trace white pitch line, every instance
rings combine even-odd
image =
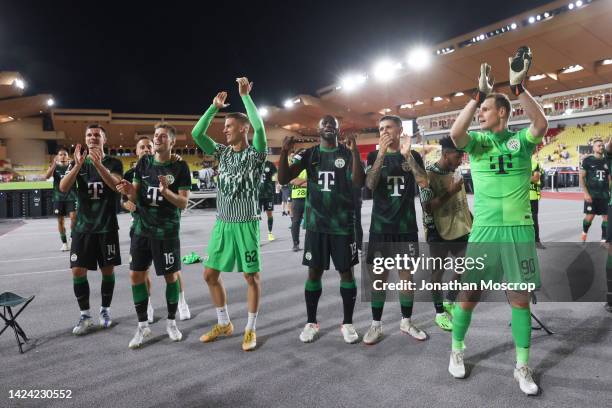
[[[5,277],[23,276],[34,275],[61,272],[69,272],[71,268],[64,268],[62,269],[58,269],[42,271],[28,272],[24,272],[9,274],[4,274],[0,275],[0,278]],[[260,255],[266,254],[277,253],[288,252],[292,252],[292,249],[286,249],[282,250],[260,251]],[[129,264],[121,264],[115,268],[125,267],[129,266]],[[47,259],[45,258],[34,258],[37,259]],[[184,246],[185,248],[190,246]],[[2,262],[7,262],[6,260]],[[194,246],[196,245],[191,245]]]

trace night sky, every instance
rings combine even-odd
[[[546,3],[540,0],[486,1],[373,1],[345,2],[323,1],[225,1],[216,5],[208,1],[197,6],[185,1],[167,1],[165,7],[152,6],[153,2],[49,1],[0,0],[0,70],[19,70],[27,81],[27,94],[52,93],[61,108],[106,108],[118,112],[199,114],[207,107],[218,90],[229,90],[232,106],[242,109],[234,79],[244,74],[254,81],[253,97],[258,105],[282,105],[283,100],[300,93],[315,94],[316,90],[336,82],[345,71],[356,69],[369,70],[378,57],[391,56],[401,61],[412,44],[433,45]]]

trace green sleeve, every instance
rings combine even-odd
[[[267,143],[265,131],[264,124],[254,103],[249,95],[243,95],[242,99],[246,109],[249,120],[254,130],[253,146],[258,152],[262,153],[267,151]]]
[[[519,132],[523,134],[526,140],[527,141],[531,144],[535,146],[542,142],[543,136],[538,137],[532,136],[529,130],[529,127],[526,128],[522,129]]]
[[[206,134],[206,132],[215,115],[218,111],[218,107],[211,105],[197,123],[194,127],[192,131],[192,136],[197,145],[207,154],[213,154],[216,150],[216,144],[212,138]]]
[[[462,149],[464,151],[468,153],[468,154],[471,153],[476,146],[481,136],[481,132],[471,131],[469,133],[468,131],[469,140],[468,144]]]

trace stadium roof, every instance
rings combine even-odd
[[[53,98],[47,94],[43,94],[27,97],[23,97],[24,90],[26,86],[24,79],[20,73],[11,71],[2,71],[0,74],[0,124],[8,122],[24,117],[36,115],[48,110],[53,104]]]
[[[308,137],[316,134],[317,121],[325,114],[332,114],[340,118],[344,129],[360,129],[376,127],[378,118],[384,113],[397,114],[404,118],[413,118],[460,109],[465,105],[476,84],[480,64],[487,61],[492,67],[492,74],[500,91],[507,92],[508,60],[520,45],[530,46],[534,56],[528,88],[535,96],[612,83],[612,0],[579,1],[556,1],[433,46],[427,51],[431,58],[429,66],[419,71],[411,66],[404,55],[392,56],[399,65],[394,77],[385,82],[378,81],[370,68],[354,67],[359,79],[352,90],[347,89],[347,83],[332,84],[318,91],[316,95],[297,95],[287,102],[285,107],[266,107],[267,113],[264,118],[272,145],[277,146],[284,135],[297,132]],[[108,128],[112,144],[132,145],[139,134],[152,134],[152,124],[165,119],[178,127],[180,143],[193,145],[189,133],[198,118],[194,115],[180,115],[122,114],[106,110],[52,109],[52,118],[55,131],[64,132],[67,144],[81,142],[85,125],[92,122],[99,122]],[[21,97],[23,89],[19,87],[19,73],[0,73],[0,123],[10,115],[15,118],[29,116],[48,109],[46,102],[51,96],[41,95],[27,98]],[[223,140],[222,131],[223,116],[221,112],[213,122],[209,133],[219,141]]]
[[[430,50],[431,62],[427,68],[419,71],[410,67],[404,55],[398,55],[394,61],[402,65],[394,78],[384,82],[377,81],[372,72],[355,68],[355,72],[361,72],[361,85],[350,91],[335,83],[318,91],[318,97],[296,96],[290,109],[275,109],[270,111],[269,122],[308,134],[314,133],[318,119],[325,113],[333,113],[343,118],[345,127],[372,127],[383,113],[397,114],[405,118],[411,118],[460,109],[465,105],[476,84],[481,62],[488,62],[492,67],[492,74],[500,91],[507,92],[508,60],[521,45],[530,46],[534,56],[529,76],[543,75],[542,79],[530,80],[527,87],[535,96],[612,82],[612,26],[612,0],[595,0],[581,2],[556,1],[524,13],[501,20],[493,24],[433,46]]]

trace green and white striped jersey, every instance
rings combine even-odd
[[[227,222],[246,222],[260,219],[259,196],[259,189],[265,161],[267,156],[266,152],[258,152],[254,147],[250,146],[239,152],[234,151],[231,147],[216,143],[215,154],[219,162],[219,178],[217,198],[217,217],[221,220]]]

